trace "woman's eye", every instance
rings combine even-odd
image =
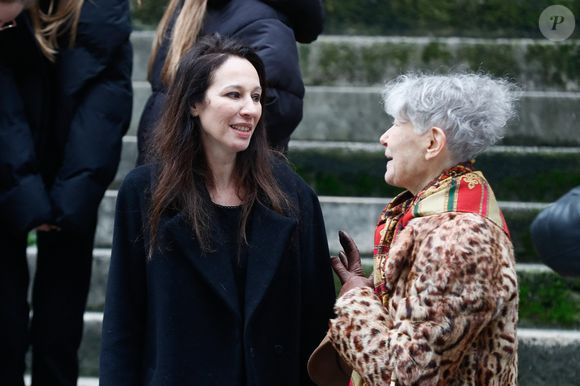
[[[260,102],[261,95],[259,94],[253,94],[252,97],[253,101],[256,102]]]
[[[240,93],[238,92],[230,92],[225,95],[231,98],[238,99],[240,97]]]

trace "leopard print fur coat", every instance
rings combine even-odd
[[[391,247],[387,264],[386,275],[389,298],[385,307],[370,287],[360,287],[349,291],[336,301],[336,318],[331,320],[329,333],[332,344],[342,357],[362,378],[367,385],[389,385],[393,374],[397,385],[517,385],[517,341],[516,332],[518,301],[518,289],[512,243],[501,229],[489,220],[475,214],[454,212],[413,219],[397,237]]]

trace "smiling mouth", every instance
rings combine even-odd
[[[237,131],[243,132],[246,133],[251,131],[253,129],[249,126],[235,125],[230,125],[231,128]]]

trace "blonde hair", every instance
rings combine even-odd
[[[170,84],[174,77],[180,60],[184,53],[191,48],[196,41],[200,32],[206,12],[207,4],[207,0],[171,0],[165,11],[163,16],[156,31],[156,36],[154,40],[151,54],[148,64],[148,77],[151,79],[152,68],[159,49],[164,39],[169,39],[170,43],[166,58],[161,71],[161,80],[166,86]],[[169,25],[174,18],[175,12],[183,1],[183,5],[175,20],[170,36],[166,36]]]
[[[32,20],[35,39],[39,45],[41,51],[49,60],[54,61],[58,48],[58,36],[70,28],[69,46],[73,46],[75,41],[80,13],[83,4],[83,0],[59,0],[57,6],[55,6],[55,0],[50,0],[48,9],[45,13],[39,6],[38,1],[30,0],[0,0],[0,2],[7,3],[19,2],[28,10]]]

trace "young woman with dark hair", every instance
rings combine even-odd
[[[203,38],[180,61],[153,144],[156,163],[136,168],[125,179],[118,195],[113,248],[104,318],[100,376],[101,385],[311,385],[306,370],[306,360],[325,331],[334,300],[334,289],[323,219],[317,196],[290,168],[281,154],[269,149],[262,117],[262,108],[267,92],[263,63],[254,51],[232,40],[215,36]]]
[[[302,119],[304,88],[299,63],[297,43],[309,43],[315,40],[322,31],[323,23],[323,9],[321,0],[170,0],[157,29],[149,64],[148,79],[151,85],[152,93],[148,99],[140,119],[138,130],[138,165],[146,162],[151,149],[153,130],[165,109],[166,93],[182,57],[195,43],[201,37],[217,33],[234,38],[255,49],[264,64],[267,74],[268,98],[264,103],[264,116],[267,123],[268,140],[270,145],[278,149],[286,149],[290,136]]]

